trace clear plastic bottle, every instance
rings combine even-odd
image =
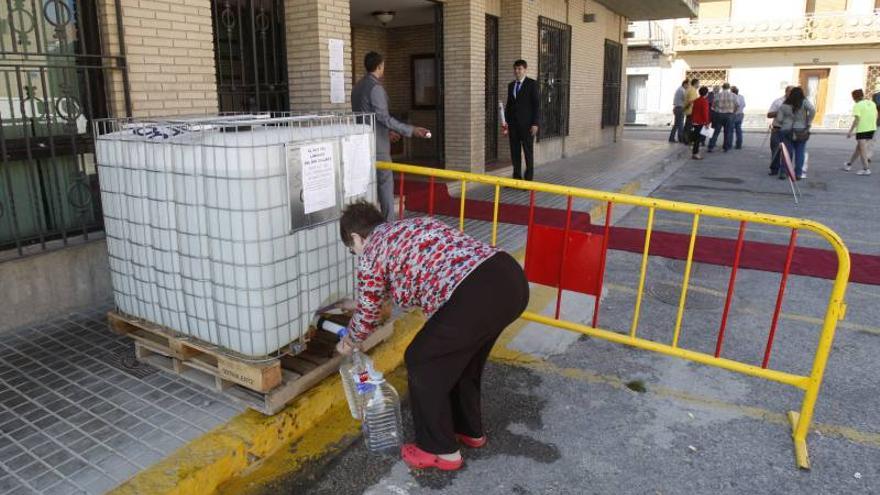
[[[366,398],[363,407],[363,422],[362,427],[367,449],[372,452],[395,455],[399,454],[402,442],[402,427],[399,395],[391,384],[386,381],[382,373],[370,369],[369,379],[358,387],[358,392]]]
[[[339,372],[344,392],[353,418],[359,421],[363,421],[363,396],[357,392],[357,385],[368,380],[369,372],[372,368],[372,361],[368,356],[355,349],[351,355],[344,357],[340,365]],[[336,335],[341,339],[349,332],[346,327],[321,317],[317,322],[317,327]]]
[[[358,386],[367,381],[369,376],[369,372],[372,368],[372,362],[369,357],[357,350],[354,350],[351,355],[344,358],[339,369],[342,384],[352,417],[359,421],[363,420],[364,395],[358,392]]]

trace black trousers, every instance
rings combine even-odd
[[[693,137],[692,142],[692,155],[698,155],[700,146],[702,134],[700,132],[704,126],[701,124],[693,124],[691,132]]]
[[[529,131],[529,127],[519,128],[515,125],[510,125],[508,129],[508,134],[510,143],[511,157],[513,169],[513,178],[518,179],[523,178],[522,171],[522,155],[525,155],[526,168],[524,178],[527,180],[533,180],[534,152],[534,138]]]
[[[525,310],[529,297],[528,283],[521,267],[509,254],[501,252],[486,260],[461,282],[447,302],[427,322],[406,350],[405,354],[416,443],[421,449],[434,454],[450,454],[459,449],[454,433],[475,437],[483,436],[481,413],[481,379],[484,366],[494,344],[501,332]]]

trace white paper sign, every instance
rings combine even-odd
[[[327,142],[303,146],[300,150],[304,213],[308,214],[336,206],[335,160],[332,143]]]
[[[331,103],[345,103],[345,83],[344,72],[340,71],[330,71],[331,95]]]
[[[372,169],[371,135],[367,134],[352,135],[342,140],[343,152],[344,180],[344,198],[365,194],[369,185]]]
[[[340,39],[328,39],[329,51],[329,71],[344,71],[344,41]]]

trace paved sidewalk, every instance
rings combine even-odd
[[[109,332],[105,316],[110,304],[73,313],[62,318],[0,334],[0,494],[19,495],[39,493],[65,495],[105,493],[139,471],[162,459],[182,445],[221,424],[241,411],[239,406],[214,393],[193,386],[188,382],[135,361],[131,340]]]
[[[880,410],[875,358],[880,350],[877,286],[850,284],[847,320],[840,323],[809,441],[813,471],[796,469],[786,411],[799,408],[801,394],[793,388],[576,335],[573,340],[546,336],[566,334],[546,327],[518,324],[508,339],[498,345],[485,375],[484,414],[489,442],[485,450],[464,450],[465,468],[456,473],[412,472],[399,459],[374,456],[366,452],[354,429],[333,455],[314,460],[304,471],[284,475],[283,470],[267,482],[265,477],[237,484],[235,494],[644,494],[644,493],[875,493],[880,479],[880,425],[875,411]],[[748,139],[745,151],[713,154],[702,162],[683,162],[651,186],[654,196],[784,214],[815,217],[836,229],[855,250],[875,255],[880,218],[870,214],[878,209],[875,183],[837,171],[835,164],[850,145],[835,135],[812,139],[810,179],[802,183],[806,200],[795,208],[784,183],[766,176],[765,152],[757,139]],[[828,280],[791,276],[771,363],[774,369],[807,374],[829,285]],[[723,355],[750,363],[760,362],[779,283],[779,273],[741,270]],[[713,265],[695,264],[680,342],[682,347],[711,353],[714,345],[730,269]],[[651,259],[638,335],[668,343],[678,304],[684,262],[666,259]],[[637,284],[640,255],[626,252],[611,252],[600,326],[628,332]],[[666,215],[658,219],[665,230],[688,231],[689,218]],[[591,317],[581,301],[563,308],[563,316],[582,321]],[[615,218],[616,225],[644,225],[644,214],[636,209]],[[737,231],[712,221],[700,233],[734,238]],[[784,242],[784,236],[757,227],[748,238]],[[504,226],[501,230],[520,229],[501,238],[506,248],[516,249],[521,227]],[[468,221],[468,232],[485,235],[485,222]],[[547,308],[553,307],[544,290],[532,293]],[[545,337],[515,344],[526,333]],[[525,351],[525,359],[511,359],[511,352]],[[561,346],[542,346],[548,338]],[[296,455],[295,444],[286,453]],[[410,439],[411,424],[404,425]]]

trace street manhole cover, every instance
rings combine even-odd
[[[686,265],[686,261],[677,259],[663,259],[662,262],[663,266],[671,273],[676,275],[683,276]],[[701,271],[701,265],[698,263],[693,263],[691,267],[691,276],[692,278]]]
[[[724,303],[724,297],[720,294],[697,289],[690,289],[687,294],[686,309],[703,310],[718,309],[722,307]],[[678,306],[680,300],[681,286],[679,283],[666,282],[653,282],[648,284],[647,291],[654,298],[666,304],[674,306]]]
[[[107,363],[115,368],[120,370],[137,378],[144,378],[159,371],[157,368],[138,361],[135,356],[133,344],[120,353],[106,355]]]

